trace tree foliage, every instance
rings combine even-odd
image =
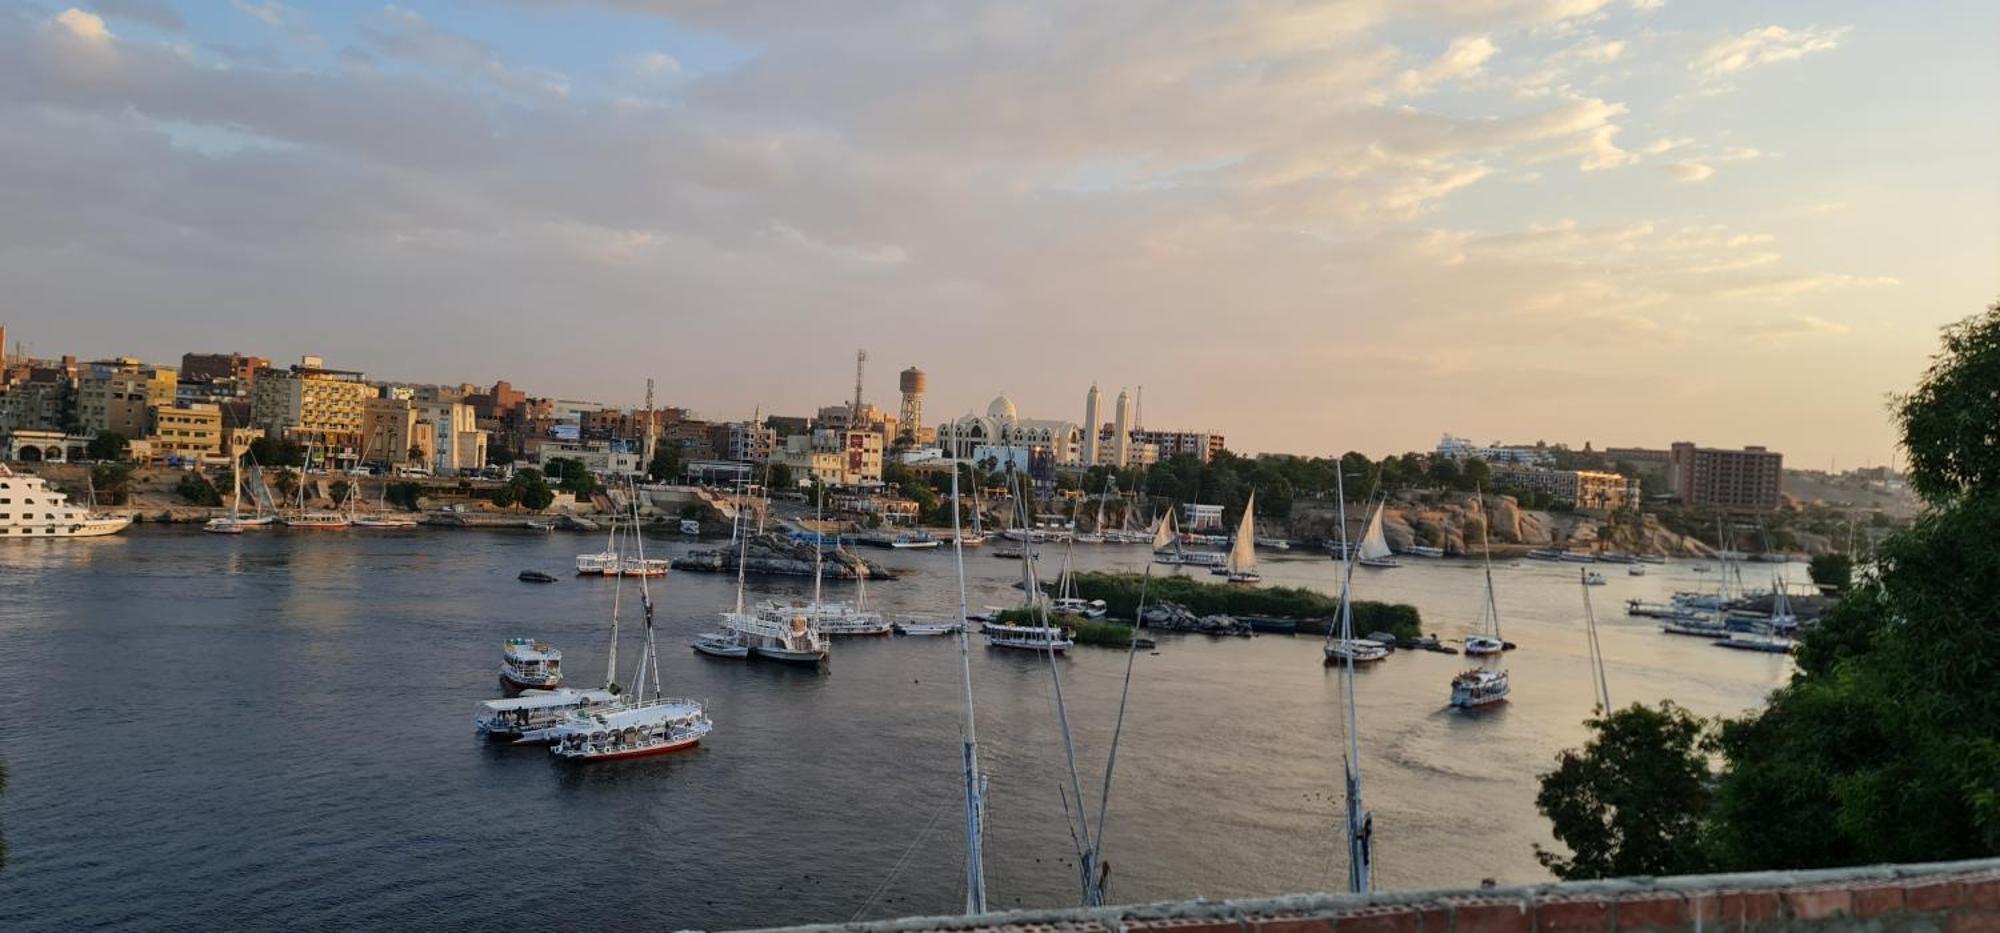
[[[656,443],[653,455],[647,467],[648,477],[655,482],[663,483],[676,481],[680,477],[682,466],[682,449],[677,443]]]
[[[411,482],[389,483],[385,495],[386,501],[406,510],[415,511],[420,508],[419,501],[425,489],[420,483]]]
[[[1995,415],[2000,403],[2000,311],[1998,302],[1984,312],[1945,328],[1941,349],[1915,391],[1897,399],[1895,411],[1908,457],[1908,475],[1912,488],[1931,502],[1946,502],[1972,490],[2000,488],[2000,431],[1995,431]]]
[[[554,479],[558,488],[573,494],[580,500],[586,499],[597,492],[602,486],[583,461],[571,458],[551,458],[546,465],[548,477]]]
[[[269,437],[260,437],[252,440],[249,446],[250,455],[258,465],[266,467],[300,467],[304,465],[305,457],[304,447],[288,439]]]
[[[1541,776],[1536,808],[1551,820],[1553,836],[1570,851],[1569,857],[1536,846],[1536,858],[1560,879],[1578,879],[1689,873],[1703,867],[1699,838],[1710,792],[1708,766],[1702,751],[1705,722],[1668,700],[1655,709],[1638,704],[1586,721],[1594,735],[1581,750],[1565,750],[1557,756],[1557,769]]]
[[[783,463],[774,462],[767,465],[765,482],[766,488],[774,490],[790,490],[794,488],[795,484],[792,470],[788,465]]]
[[[519,505],[531,511],[541,511],[553,503],[555,494],[540,471],[532,469],[523,469],[518,471],[503,485],[494,491],[492,498],[493,503],[504,508]]]
[[[87,444],[86,453],[89,459],[100,461],[123,461],[129,453],[130,443],[128,438],[121,433],[110,431],[103,431],[94,436]]]
[[[90,489],[99,504],[121,506],[129,504],[133,481],[133,467],[125,464],[101,464],[92,468]]]
[[[193,505],[215,507],[223,504],[223,498],[218,489],[196,470],[189,470],[182,475],[175,488],[176,494],[184,501]]]
[[[1830,552],[1813,556],[1808,564],[1808,572],[1812,580],[1816,584],[1836,590],[1844,590],[1852,585],[1853,561],[1851,556],[1844,553]]]

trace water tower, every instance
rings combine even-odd
[[[899,386],[901,397],[899,420],[901,434],[914,443],[919,442],[923,431],[923,397],[927,387],[927,375],[917,367],[911,367],[899,373]]]

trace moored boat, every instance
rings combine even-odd
[[[703,704],[693,699],[658,697],[634,704],[579,710],[557,727],[551,736],[553,754],[565,760],[580,762],[607,761],[648,757],[694,747],[713,730]]]
[[[1358,663],[1384,660],[1390,654],[1391,648],[1384,643],[1362,638],[1330,638],[1323,649],[1324,656],[1329,663],[1350,661]]]
[[[981,627],[988,647],[997,648],[1063,653],[1074,644],[1069,638],[1066,630],[1056,626],[1037,626],[990,623]]]
[[[557,688],[552,690],[526,690],[516,697],[481,701],[479,714],[474,719],[476,731],[490,739],[524,744],[547,740],[549,731],[579,709],[610,704],[618,698],[616,693],[600,689]]]
[[[1400,562],[1394,559],[1392,550],[1387,542],[1383,527],[1382,512],[1386,502],[1376,506],[1357,549],[1355,563],[1360,566],[1376,569],[1392,569],[1400,566]]]
[[[517,575],[517,579],[523,582],[540,583],[552,583],[557,582],[557,578],[545,572],[534,570],[522,570]]]
[[[733,659],[743,659],[749,656],[750,648],[735,631],[720,631],[700,634],[691,645],[694,651],[708,656]]]
[[[561,652],[547,643],[531,638],[512,638],[504,642],[502,660],[499,670],[499,679],[503,688],[511,693],[532,689],[550,690],[562,685]]]
[[[892,626],[894,634],[906,636],[933,636],[955,634],[963,627],[957,623],[942,622],[899,622]]]

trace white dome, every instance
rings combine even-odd
[[[1018,421],[1017,412],[1015,406],[1007,396],[1003,394],[994,399],[988,406],[987,413],[988,417],[1000,422],[1009,423]]]

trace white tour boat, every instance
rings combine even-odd
[[[549,690],[561,686],[561,652],[545,642],[528,638],[512,638],[504,642],[502,660],[499,670],[499,677],[502,687],[512,693],[532,689]]]
[[[1587,573],[1584,578],[1585,585],[1596,586],[1606,585],[1606,578],[1600,573],[1593,571]]]
[[[1451,707],[1467,709],[1505,701],[1510,691],[1507,672],[1476,668],[1458,674],[1452,681]]]
[[[694,519],[681,519],[679,525],[679,529],[682,534],[687,535],[698,536],[701,531],[701,526],[699,521]]]
[[[605,550],[594,553],[577,555],[575,562],[576,574],[586,576],[615,576],[619,574],[621,565],[620,554],[617,548],[616,537],[618,529],[617,518],[611,520]]]
[[[1063,653],[1074,645],[1063,628],[1052,626],[1036,626],[990,623],[983,626],[982,630],[988,647]]]
[[[956,634],[963,629],[959,623],[943,622],[903,622],[893,625],[894,634],[909,636],[934,636]]]
[[[694,747],[714,728],[701,702],[692,699],[658,697],[638,703],[580,710],[553,731],[551,752],[562,759],[582,762],[619,760],[654,756]]]
[[[635,557],[627,557],[620,561],[618,565],[620,574],[629,577],[657,577],[664,576],[671,570],[671,561],[666,559]]]
[[[755,656],[786,663],[817,664],[827,661],[831,655],[828,642],[807,617],[800,614],[785,615],[782,610],[766,607],[755,612],[730,612],[723,615],[725,629],[736,634]]]
[[[750,653],[750,646],[734,631],[721,631],[701,634],[691,643],[691,647],[698,653],[714,657],[737,659],[747,658]]]
[[[41,477],[15,473],[0,464],[0,535],[9,537],[64,538],[105,536],[124,530],[131,522],[130,517],[101,515],[69,505],[67,494],[55,491]]]
[[[475,721],[476,731],[490,739],[524,744],[548,740],[550,731],[579,710],[612,704],[617,698],[617,693],[600,689],[557,688],[553,690],[526,690],[516,697],[483,701]]]
[[[1381,642],[1362,638],[1331,638],[1324,647],[1324,654],[1327,662],[1350,661],[1358,663],[1384,660],[1390,653],[1390,647]]]
[[[1445,556],[1445,549],[1440,547],[1412,544],[1402,549],[1401,553],[1410,556],[1429,558],[1441,558]]]

